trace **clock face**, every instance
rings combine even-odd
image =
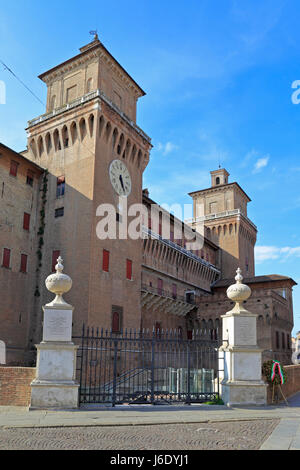
[[[131,191],[131,178],[128,170],[126,166],[122,161],[118,160],[113,160],[110,165],[109,170],[109,175],[111,183],[114,189],[119,196],[128,196]]]

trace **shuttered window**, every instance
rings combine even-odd
[[[109,253],[110,255],[109,251],[104,249],[103,251],[103,255],[102,266],[103,271],[108,272],[109,272]]]
[[[18,163],[12,160],[11,159],[10,168],[10,175],[15,176],[17,176],[18,167]]]
[[[11,250],[4,247],[3,254],[2,266],[8,268],[10,267],[10,260]]]
[[[28,272],[27,271],[27,264],[28,256],[25,254],[21,254],[21,258],[20,271],[24,273]]]
[[[128,259],[126,261],[126,277],[128,280],[132,280],[132,261]]]
[[[52,272],[56,272],[55,267],[57,263],[57,259],[58,259],[60,255],[60,251],[59,250],[55,250],[54,252],[53,250],[52,257]]]
[[[29,230],[30,224],[30,214],[26,213],[24,213],[23,222],[23,229],[25,230]]]

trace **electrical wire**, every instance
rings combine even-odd
[[[0,63],[4,66],[4,70],[6,70],[14,76],[29,92],[44,106],[45,106],[45,103],[41,101],[37,95],[19,78],[1,59],[0,58]]]

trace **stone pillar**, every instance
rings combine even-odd
[[[63,269],[62,260],[60,256],[57,261],[56,269],[56,273],[49,276],[46,280],[46,286],[48,290],[56,295],[55,299],[50,303],[43,307],[44,316],[43,327],[43,335],[42,342],[36,346],[37,350],[37,368],[36,377],[31,384],[31,402],[30,409],[57,409],[78,408],[78,392],[79,384],[75,383],[76,365],[76,354],[78,346],[75,346],[72,342],[72,325],[73,307],[64,301],[62,295],[70,290],[72,285],[72,281],[70,277],[62,273]]]
[[[225,372],[220,374],[221,378],[221,391],[223,402],[229,406],[240,405],[266,405],[267,399],[267,386],[262,379],[262,351],[257,345],[256,323],[257,319],[257,315],[246,310],[243,306],[243,302],[249,298],[251,294],[251,289],[246,285],[242,284],[243,277],[242,277],[240,267],[235,278],[236,283],[227,289],[227,296],[236,303],[233,309],[222,316],[223,344],[219,350],[220,360],[219,369]]]

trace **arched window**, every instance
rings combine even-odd
[[[112,127],[109,121],[108,123],[107,121],[105,133],[105,139],[107,143],[110,137]]]
[[[45,139],[46,145],[46,150],[48,154],[50,152],[52,147],[51,136],[49,132],[46,135]]]
[[[76,142],[77,138],[77,126],[75,121],[73,121],[71,125],[70,132],[71,132],[72,144],[74,144]]]
[[[216,185],[219,185],[220,183],[220,178],[218,177],[216,177]]]
[[[34,139],[32,139],[30,143],[30,148],[35,158],[36,158],[37,154],[36,144]]]
[[[88,121],[89,127],[89,132],[91,137],[93,136],[94,122],[94,116],[92,113],[89,117]]]
[[[84,140],[85,137],[87,132],[86,129],[86,123],[84,118],[83,117],[80,121],[79,126],[80,130],[80,134],[81,140]]]
[[[117,152],[120,156],[123,147],[124,141],[124,136],[125,135],[121,134],[117,148]]]
[[[68,129],[66,125],[65,125],[62,130],[62,137],[63,143],[63,147],[66,148],[69,146],[69,140]]]
[[[116,127],[113,132],[112,139],[112,149],[114,150],[115,147],[118,134],[118,131]]]
[[[105,121],[104,122],[104,118],[101,114],[101,116],[99,120],[99,136],[101,137],[102,132],[104,127]]]
[[[39,157],[41,157],[44,151],[44,149],[43,140],[41,136],[40,136],[38,140],[38,149]]]
[[[59,132],[58,129],[55,129],[53,136],[54,138],[54,143],[55,149],[56,151],[61,150],[61,145],[59,136]]]

